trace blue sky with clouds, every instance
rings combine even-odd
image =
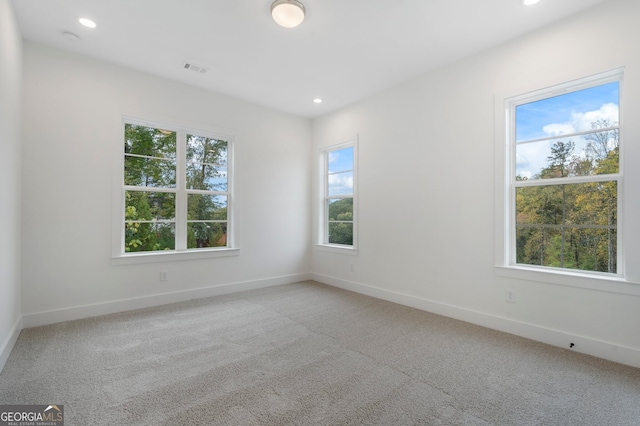
[[[327,164],[329,175],[328,177],[329,195],[348,195],[353,193],[353,179],[354,157],[354,152],[353,147],[347,147],[342,149],[329,152],[328,155],[328,164]]]
[[[564,94],[517,106],[516,111],[516,175],[530,178],[542,170],[548,163],[547,158],[550,154],[550,147],[558,140],[572,140],[576,145],[574,153],[580,155],[586,145],[584,138],[579,136],[573,136],[566,139],[562,139],[562,135],[569,135],[579,132],[591,130],[591,123],[603,119],[613,123],[619,123],[619,82],[613,82],[590,88]],[[553,137],[551,140],[527,143],[525,141]]]

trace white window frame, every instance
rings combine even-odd
[[[320,167],[321,173],[319,194],[321,194],[319,201],[319,215],[318,238],[317,248],[320,250],[344,254],[357,255],[358,251],[358,204],[357,200],[358,164],[358,135],[351,136],[353,137],[343,139],[344,141],[335,145],[325,147],[320,150]],[[328,241],[329,224],[328,217],[328,199],[343,198],[353,198],[353,245],[330,244]],[[344,149],[349,147],[353,147],[353,190],[351,195],[337,196],[328,196],[328,180],[329,176],[328,167],[328,156],[332,152]]]
[[[496,232],[495,247],[495,273],[501,276],[607,291],[636,294],[635,289],[631,290],[625,286],[616,286],[615,283],[628,283],[625,277],[624,214],[624,173],[623,81],[623,69],[613,70],[557,84],[552,84],[542,89],[507,95],[496,95],[495,101],[496,139],[496,191],[495,196],[496,204],[495,227]],[[558,95],[564,92],[569,92],[596,86],[615,81],[619,81],[620,103],[619,132],[620,142],[619,146],[620,154],[619,173],[594,177],[593,181],[604,180],[616,180],[618,185],[617,226],[617,273],[608,273],[532,265],[517,264],[515,246],[515,130],[514,114],[516,106]],[[572,179],[566,178],[565,183],[586,182],[583,178]]]
[[[235,244],[233,180],[235,171],[233,165],[234,139],[232,135],[157,122],[127,116],[123,116],[119,135],[116,165],[113,172],[117,177],[117,186],[114,190],[117,194],[113,209],[112,265],[116,265],[199,259],[204,258],[234,256],[239,254],[239,249]],[[135,188],[124,185],[124,129],[127,124],[163,129],[176,132],[176,188],[149,188],[149,192],[170,192],[176,194],[175,219],[176,246],[175,250],[136,252],[124,252],[125,232],[125,192]],[[194,135],[227,141],[227,191],[214,191],[192,190],[186,188],[186,143],[187,135]],[[187,249],[187,198],[188,194],[199,194],[222,195],[227,196],[227,247],[197,248]]]

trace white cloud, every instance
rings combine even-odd
[[[542,168],[546,167],[548,160],[550,142],[546,141],[519,145],[516,152],[516,174],[529,179],[535,174],[539,173]]]
[[[353,175],[346,176],[348,175],[328,175],[328,183],[332,190],[348,189],[350,193],[353,188]]]
[[[558,136],[590,130],[592,129],[592,123],[601,120],[606,120],[612,123],[618,122],[619,113],[619,109],[618,105],[612,103],[608,103],[602,105],[598,110],[590,111],[584,113],[578,112],[572,112],[570,121],[563,123],[557,123],[549,124],[543,127],[543,131],[550,136]]]
[[[550,124],[543,127],[543,131],[550,136],[559,136],[567,134],[575,133],[576,129],[572,123],[553,123],[555,124]]]
[[[572,114],[574,125],[577,131],[586,131],[592,129],[591,123],[601,120],[606,120],[613,124],[618,122],[619,118],[619,109],[618,105],[612,103],[608,103],[601,106],[600,110],[591,111],[584,113],[576,113]]]

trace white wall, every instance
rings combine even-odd
[[[636,41],[640,3],[636,0],[613,0],[547,28],[406,83],[333,114],[312,121],[313,152],[339,141],[342,136],[359,133],[359,256],[346,256],[315,250],[312,255],[313,274],[317,280],[566,347],[573,341],[576,350],[640,366],[640,230],[637,219],[640,215],[640,120],[640,56]],[[494,267],[495,168],[502,166],[495,161],[494,96],[512,95],[625,66],[623,133],[626,181],[624,221],[628,283],[600,282],[593,286],[607,291],[579,288],[593,280],[572,279],[568,286],[498,276]],[[516,289],[517,303],[506,303],[504,290]],[[313,227],[317,226],[319,205],[313,197]],[[313,187],[317,187],[319,171],[315,169]]]
[[[20,131],[20,123],[22,40],[13,12],[11,4],[8,0],[0,0],[0,178],[0,233],[1,237],[0,252],[0,372],[21,329],[20,316],[20,161],[21,154]]]
[[[310,149],[310,121],[304,119],[88,58],[25,42],[24,69],[23,235],[22,309],[26,326],[92,315],[308,278],[310,249],[309,224],[310,213],[308,160]],[[235,136],[237,230],[240,255],[235,257],[130,265],[111,266],[113,159],[122,146],[121,120],[123,115],[205,130],[216,130]],[[159,270],[169,271],[169,282],[159,282]]]

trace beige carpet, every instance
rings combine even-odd
[[[640,425],[640,370],[375,299],[310,282],[306,282],[23,330],[0,378],[0,404],[64,404],[66,425],[501,425]]]

